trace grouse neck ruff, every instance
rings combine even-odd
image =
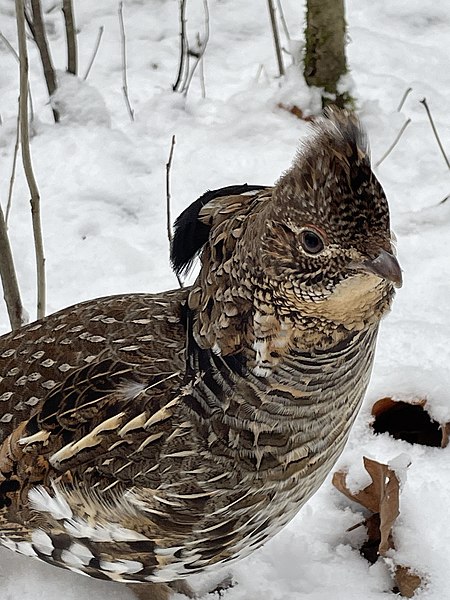
[[[93,577],[136,584],[139,597],[168,598],[172,590],[191,593],[183,582],[189,575],[246,556],[281,529],[321,485],[343,448],[369,382],[379,322],[389,310],[396,286],[401,286],[401,271],[392,249],[388,205],[382,188],[372,172],[365,138],[355,114],[335,109],[320,117],[290,168],[273,187],[241,185],[208,192],[184,211],[176,223],[172,252],[173,268],[181,275],[200,254],[201,270],[192,287],[155,294],[134,294],[101,298],[70,307],[0,338],[0,544],[25,555]]]

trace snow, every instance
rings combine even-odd
[[[122,292],[159,291],[177,286],[169,267],[165,206],[165,167],[173,133],[177,136],[171,176],[173,217],[207,189],[238,183],[272,184],[288,166],[308,126],[278,106],[295,102],[308,114],[317,108],[318,96],[307,89],[292,67],[283,83],[278,80],[267,11],[249,0],[209,0],[211,33],[205,59],[206,96],[203,100],[197,71],[187,97],[172,93],[178,58],[177,0],[129,0],[124,3],[130,100],[136,117],[131,123],[122,94],[120,35],[116,2],[75,0],[80,72],[86,72],[100,25],[105,29],[99,52],[86,82],[65,74],[65,40],[61,11],[54,7],[45,17],[61,89],[54,101],[64,115],[59,126],[54,125],[36,50],[30,42],[31,86],[35,115],[32,157],[41,195],[48,284],[48,313],[87,298]],[[370,409],[374,401],[385,396],[426,399],[431,415],[440,422],[450,420],[449,317],[450,279],[450,202],[439,204],[449,193],[449,174],[420,100],[426,97],[448,155],[450,151],[448,41],[450,33],[450,4],[428,0],[388,1],[347,0],[351,81],[361,118],[368,131],[375,163],[385,152],[408,117],[412,120],[398,144],[376,171],[388,195],[405,283],[389,316],[382,325],[374,371],[366,401],[337,468],[347,468],[353,490],[367,483],[361,462],[364,455],[402,469],[401,513],[394,530],[396,550],[391,559],[417,570],[427,584],[415,595],[420,600],[443,600],[450,586],[450,511],[446,510],[450,493],[450,450],[408,444],[370,431]],[[356,549],[364,537],[364,529],[346,530],[364,519],[360,509],[333,489],[330,478],[285,530],[254,555],[235,566],[232,574],[237,585],[226,592],[226,600],[325,600],[383,600],[393,587],[387,563],[368,564]],[[66,600],[132,598],[122,586],[84,578],[4,550],[0,550],[0,599],[56,599],[64,592]],[[32,317],[35,313],[35,267],[27,187],[19,163],[9,227],[23,299]],[[15,141],[18,77],[16,60],[0,41],[0,198],[6,204]],[[303,16],[297,0],[282,1],[293,40],[289,47],[299,51]],[[17,48],[13,0],[0,0],[1,31]],[[188,1],[188,28],[192,39],[203,30],[203,2]],[[192,580],[201,594],[228,573]],[[0,330],[8,331],[7,310],[0,311]],[[413,87],[400,113],[396,109],[407,87]],[[47,10],[56,4],[44,0]]]

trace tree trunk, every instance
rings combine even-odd
[[[347,71],[345,51],[346,24],[345,19],[344,0],[307,0],[306,49],[304,63],[304,76],[308,85],[323,88],[322,101],[323,106],[330,104],[335,104],[341,107],[347,105],[352,101],[348,92],[337,89],[339,80]]]

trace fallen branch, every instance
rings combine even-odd
[[[128,93],[127,72],[126,42],[125,30],[123,16],[123,2],[120,2],[118,11],[120,27],[121,37],[122,66],[122,89],[124,96],[125,101],[127,108],[131,121],[134,121],[134,111],[131,106]]]
[[[275,6],[274,8],[273,0],[267,0],[272,29],[272,31],[277,60],[279,72],[280,77],[284,75],[285,73],[283,62],[282,53],[276,19]]]
[[[425,107],[430,123],[436,139],[441,152],[443,156],[448,168],[450,169],[450,162],[446,154],[440,139],[436,128],[429,108],[425,97],[419,102]]]
[[[19,111],[22,157],[23,165],[31,197],[31,209],[37,273],[37,319],[45,317],[45,296],[46,292],[45,273],[45,262],[40,212],[40,197],[32,166],[29,139],[28,104],[28,59],[26,42],[25,21],[24,0],[15,0],[20,63],[20,82]]]
[[[169,249],[171,246],[173,237],[171,223],[172,223],[171,216],[171,206],[170,202],[171,198],[170,189],[170,174],[176,139],[174,134],[172,137],[170,151],[168,161],[166,164],[166,217],[167,233],[169,244]],[[176,274],[177,279],[180,287],[183,287],[183,284],[178,274]]]
[[[100,43],[104,32],[104,25],[100,26],[94,50],[84,76],[82,80],[86,80],[89,74],[92,67],[94,61],[98,52]]]
[[[73,10],[72,0],[63,0],[63,4],[62,9],[64,17],[65,25],[67,49],[67,72],[77,76],[77,46],[76,33]]]
[[[45,80],[50,98],[55,92],[57,87],[55,71],[52,62],[49,48],[46,37],[41,8],[40,0],[31,0],[32,14],[32,19],[23,7],[23,12],[34,40],[38,48],[43,66]],[[55,123],[59,123],[59,112],[54,108],[52,108]],[[21,2],[22,6],[25,4]]]
[[[379,167],[382,163],[392,151],[395,147],[406,129],[409,124],[410,124],[411,120],[409,117],[405,122],[391,145],[379,160],[375,163],[375,167]]]

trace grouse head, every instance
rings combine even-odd
[[[392,296],[393,286],[400,286],[403,278],[392,247],[388,202],[382,187],[371,169],[367,140],[355,116],[345,111],[329,110],[313,126],[313,134],[301,148],[292,166],[274,186],[273,200],[261,214],[264,223],[259,252],[266,276],[280,282],[280,294],[292,289],[291,295],[299,299],[309,313],[308,305],[313,304],[312,312],[322,313],[318,305],[335,306],[333,295],[345,300],[350,311],[354,309],[355,302],[360,294],[366,295],[371,288],[377,289],[384,298]]]
[[[272,188],[243,186],[216,191],[213,197],[202,197],[180,217],[174,241],[173,254],[174,264],[180,271],[188,264],[197,248],[201,246],[201,271],[190,295],[190,305],[196,312],[197,338],[201,344],[229,353],[246,344],[246,338],[277,337],[284,330],[306,331],[316,346],[337,342],[338,337],[377,323],[390,306],[395,286],[401,286],[401,271],[392,247],[388,204],[383,189],[371,169],[367,140],[356,116],[348,111],[329,109],[314,123],[312,134],[302,146],[291,167]],[[191,214],[190,224],[197,222],[196,231],[201,233],[200,239],[184,257],[179,242],[188,229],[181,226],[181,220]]]

